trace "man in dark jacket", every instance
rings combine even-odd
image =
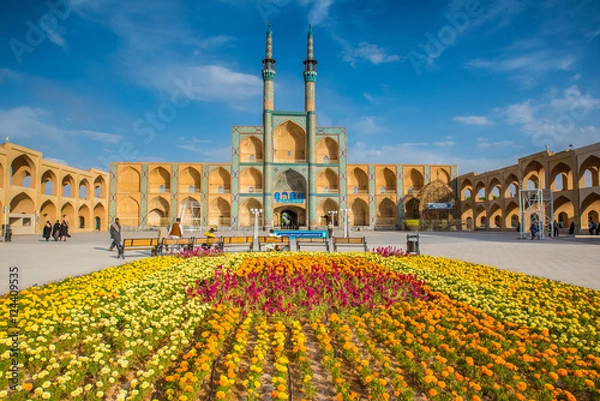
[[[52,233],[52,237],[53,237],[55,241],[58,241],[60,237],[60,225],[61,227],[59,220],[56,220],[56,221],[53,226]]]
[[[43,238],[47,241],[48,241],[51,235],[52,229],[52,225],[48,219],[43,229]]]
[[[109,249],[111,251],[116,247],[118,251],[118,256],[116,257],[124,256],[123,253],[121,243],[121,227],[119,222],[119,218],[115,218],[115,220],[113,224],[111,224],[110,229],[110,235],[113,241]]]

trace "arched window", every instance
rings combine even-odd
[[[159,188],[159,192],[162,193],[166,190],[165,189],[164,185],[160,185]]]
[[[287,200],[288,198],[288,193],[286,192],[282,192],[281,195],[281,199],[283,200]]]
[[[324,156],[324,163],[329,163],[329,157],[328,156]]]
[[[218,193],[220,194],[224,193],[224,188],[223,186],[219,186],[218,189]]]
[[[323,190],[324,193],[328,193],[329,192],[329,188],[328,187],[324,187]]]
[[[191,193],[195,192],[195,189],[193,185],[190,185],[189,188],[189,192]]]
[[[274,198],[277,202],[278,201],[281,199],[281,196],[279,192],[275,192],[274,194]]]
[[[254,187],[252,186],[249,187],[249,192],[252,193],[254,193]]]
[[[249,158],[250,162],[254,162],[255,158],[255,157],[254,155],[250,155]]]
[[[302,192],[298,192],[297,195],[297,199],[303,200],[304,198],[304,193]]]
[[[354,187],[353,189],[353,193],[356,194],[357,194],[359,190],[358,187]]]
[[[294,192],[290,192],[289,195],[289,199],[296,199],[296,193]]]
[[[380,192],[381,194],[385,194],[386,190],[385,186],[383,186],[380,188]]]
[[[100,198],[101,196],[101,189],[102,191],[101,185],[100,187],[99,185],[95,187],[95,196],[96,198]]]

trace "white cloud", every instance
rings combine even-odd
[[[534,145],[539,146],[544,145],[565,147],[569,144],[575,144],[579,146],[600,141],[600,133],[594,130],[586,129],[590,125],[583,126],[596,110],[600,109],[600,99],[595,98],[588,93],[584,95],[578,87],[574,85],[564,90],[561,94],[553,92],[550,99],[544,102],[535,102],[531,99],[521,103],[513,104],[501,109],[495,109],[495,111],[505,116],[507,123],[521,126],[521,130],[530,137]]]
[[[342,124],[348,127],[349,132],[355,133],[357,135],[371,135],[381,133],[386,131],[386,128],[380,124],[382,118],[374,116],[363,116],[355,120],[348,121]]]
[[[381,103],[381,101],[376,97],[368,93],[363,93],[363,97],[370,103],[376,105],[382,104]]]
[[[329,10],[335,0],[301,0],[301,4],[306,5],[310,5],[311,8],[309,12],[308,19],[310,23],[317,25],[321,23],[327,19],[329,15]]]
[[[50,157],[45,157],[44,159],[48,161],[53,162],[58,164],[67,165],[68,167],[68,163],[65,160],[61,159],[54,158]]]
[[[0,131],[3,136],[9,136],[15,140],[24,139],[47,139],[58,143],[71,140],[78,138],[86,138],[95,142],[115,144],[120,142],[123,138],[122,136],[113,134],[95,131],[65,129],[57,126],[50,122],[46,122],[51,118],[51,113],[43,109],[25,106],[4,110],[0,109]]]
[[[567,71],[571,70],[576,60],[575,56],[571,54],[554,50],[541,50],[517,55],[505,55],[493,60],[480,58],[471,60],[466,63],[465,67],[469,69],[483,69],[495,72],[505,73],[516,72],[520,72],[539,73],[551,71]]]
[[[456,142],[449,140],[444,141],[432,142],[432,146],[433,145],[437,147],[451,147],[456,145]]]
[[[201,101],[215,101],[234,102],[262,95],[263,85],[262,81],[258,76],[234,71],[226,67],[217,65],[194,66],[184,65],[170,65],[162,67],[149,69],[142,76],[138,76],[144,84],[150,83],[160,90],[171,94],[177,91],[181,92],[190,99]]]
[[[589,34],[589,38],[588,41],[592,41],[593,40],[600,35],[600,28],[595,31]]]
[[[577,81],[581,79],[582,77],[583,76],[579,73],[577,73],[571,78],[576,81]]]
[[[361,42],[357,48],[347,47],[344,52],[343,60],[353,65],[354,65],[357,59],[364,59],[374,64],[378,64],[401,61],[399,55],[388,54],[386,50],[381,48],[374,44],[370,44],[366,42]]]
[[[493,148],[495,149],[500,148],[504,148],[513,146],[514,148],[514,143],[511,141],[503,141],[489,142],[487,138],[477,138],[477,147],[481,149],[488,148]]]
[[[467,125],[494,125],[494,122],[483,116],[456,116],[452,118],[453,120],[461,123]]]
[[[60,47],[65,51],[67,51],[67,47],[66,42],[63,36],[55,30],[53,31],[48,32],[48,39],[53,43]]]

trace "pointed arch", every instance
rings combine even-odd
[[[317,193],[337,193],[339,190],[338,185],[339,182],[338,175],[330,168],[323,169],[317,176],[316,179]]]
[[[157,196],[148,202],[148,212],[147,225],[156,227],[161,226],[167,226],[170,224],[169,220],[169,216],[170,206],[169,201],[162,196]]]
[[[512,198],[518,196],[519,186],[519,181],[516,175],[512,173],[508,175],[508,176],[505,180],[505,192],[504,196],[507,198]]]
[[[35,208],[35,204],[31,197],[24,192],[22,192],[13,197],[10,203],[10,213],[17,214],[35,214],[36,212]]]
[[[239,215],[239,225],[243,227],[250,227],[254,226],[254,216],[251,212],[251,209],[262,209],[262,203],[258,200],[254,198],[250,198],[245,200],[240,204]],[[262,226],[263,225],[262,221],[264,214],[261,214],[258,218],[258,224]]]
[[[552,168],[550,175],[552,182],[551,187],[554,191],[558,191],[569,190],[573,189],[573,173],[571,168],[566,164],[561,162]]]
[[[117,185],[119,193],[133,193],[141,191],[141,176],[139,171],[131,166],[128,166],[119,171],[118,176],[118,183]]]
[[[502,186],[499,179],[497,178],[493,178],[490,183],[489,188],[490,188],[489,195],[489,200],[493,200],[501,198],[503,192],[502,190]]]
[[[424,185],[424,177],[423,173],[419,170],[413,167],[409,169],[406,173],[403,174],[404,180],[404,186],[407,188],[408,194],[414,193],[418,193],[422,189]]]
[[[376,225],[382,227],[389,227],[397,225],[397,207],[395,203],[389,198],[385,198],[377,205]]]
[[[327,198],[319,203],[317,206],[317,214],[321,221],[321,223],[329,221],[330,217],[329,212],[332,211],[339,211],[339,206],[337,202],[330,198]],[[334,224],[338,226],[339,222],[338,217],[336,215]]]
[[[468,204],[467,204],[463,206],[461,216],[461,220],[463,224],[465,224],[467,230],[471,230],[475,227],[473,225],[474,213],[473,208]]]
[[[488,225],[487,212],[484,206],[480,204],[476,209],[475,212],[474,220],[475,228],[479,228],[484,229],[488,228]]]
[[[239,177],[240,193],[263,192],[263,177],[261,171],[253,167],[243,169]]]
[[[600,157],[592,155],[586,158],[581,164],[579,168],[579,188],[584,188],[594,186],[600,186]],[[587,225],[587,219],[586,222]]]
[[[150,193],[159,193],[170,192],[170,173],[165,167],[159,166],[152,169],[149,174],[148,179],[148,188]]]
[[[89,199],[91,198],[91,194],[89,181],[85,178],[80,181],[79,186],[79,196],[77,196],[81,199]]]
[[[467,201],[473,199],[474,193],[473,194],[474,190],[472,183],[469,179],[464,179],[461,183],[461,200]]]
[[[75,210],[73,206],[70,202],[66,202],[61,208],[61,213],[60,211],[61,219],[65,220],[70,228],[74,228],[75,226]]]
[[[496,203],[495,203],[490,207],[489,220],[489,227],[492,228],[502,228],[504,224],[503,220],[502,211],[501,207]]]
[[[190,166],[182,170],[179,175],[179,193],[197,193],[201,192],[201,175],[198,169]]]
[[[139,202],[129,195],[117,202],[117,210],[116,217],[120,217],[121,225],[124,226],[139,226]]]
[[[487,189],[485,184],[483,181],[479,181],[475,186],[474,193],[476,202],[481,202],[485,200],[486,198],[486,193]]]
[[[581,203],[581,227],[588,227],[588,221],[591,217],[595,223],[598,224],[600,219],[600,194],[596,193],[591,193],[585,197]]]
[[[396,175],[388,166],[382,169],[378,169],[376,176],[376,187],[378,193],[396,193]]]
[[[226,169],[222,167],[218,167],[211,172],[209,176],[209,189],[210,193],[230,193],[231,189],[231,180],[230,173]]]
[[[94,220],[94,227],[96,230],[100,230],[105,226],[107,217],[106,210],[101,202],[98,202],[95,206],[93,210]]]
[[[408,220],[416,220],[420,218],[421,201],[417,198],[411,198],[406,202],[405,207],[405,213],[404,218]]]
[[[89,208],[87,205],[83,205],[79,208],[78,215],[78,228],[81,229],[87,229],[91,228],[91,213]]]
[[[260,139],[255,136],[251,136],[244,139],[240,142],[240,162],[262,162],[264,158],[263,153],[263,143]]]
[[[13,159],[11,166],[11,185],[24,187],[35,188],[35,180],[31,180],[32,177],[36,177],[36,169],[34,161],[26,154],[21,154]]]
[[[96,198],[105,198],[106,196],[106,182],[103,176],[99,175],[95,178],[94,183],[94,192],[93,196]]]
[[[350,225],[355,226],[370,226],[369,206],[365,200],[358,198],[352,202],[351,206]]]
[[[368,176],[364,169],[360,167],[354,167],[348,174],[348,194],[368,193],[368,187],[369,183]]]
[[[450,185],[451,180],[449,171],[446,168],[442,167],[432,167],[431,170],[431,174],[432,180],[438,180],[442,181],[445,185]]]
[[[41,205],[40,210],[40,217],[41,223],[45,223],[46,221],[50,221],[53,225],[57,218],[56,214],[57,210],[55,203],[50,200],[47,200]]]
[[[48,169],[42,174],[40,182],[43,188],[43,194],[51,196],[57,196],[57,177],[55,173],[50,169]]]
[[[295,192],[297,198],[300,199],[298,194],[302,194],[303,198],[307,193],[307,183],[306,179],[303,175],[296,171],[292,169],[287,169],[279,174],[275,179],[273,186],[273,191],[282,192],[288,192],[292,191]]]
[[[530,187],[531,183],[535,184],[535,188],[545,188],[544,176],[545,178],[545,169],[541,163],[537,160],[533,160],[529,162],[523,171],[523,182],[528,184],[526,189],[535,189]]]
[[[74,197],[75,184],[75,180],[74,179],[70,174],[66,174],[62,179],[61,181],[62,195],[64,197],[70,197],[68,198]]]
[[[316,163],[337,163],[339,159],[338,155],[339,153],[339,147],[336,141],[330,137],[326,137],[318,141],[316,145]]]
[[[306,162],[306,133],[300,126],[289,120],[277,126],[274,130],[274,162]]]
[[[505,208],[505,217],[504,226],[506,227],[517,228],[520,220],[520,211],[518,205],[515,201],[510,201]]]
[[[217,226],[231,226],[231,206],[228,200],[222,197],[218,197],[211,200],[209,207],[209,224]]]

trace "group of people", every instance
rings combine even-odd
[[[598,224],[595,223],[592,218],[590,218],[588,224],[588,231],[590,235],[600,235],[600,223]]]
[[[67,237],[68,238],[72,237],[69,233],[69,226],[65,220],[62,221],[62,224],[58,219],[53,225],[48,219],[43,229],[42,236],[47,242],[51,237],[56,241],[67,241]]]

